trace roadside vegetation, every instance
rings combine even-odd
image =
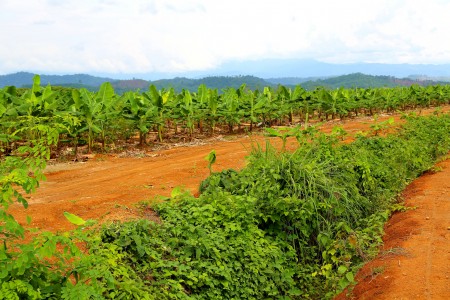
[[[222,93],[202,87],[198,93],[184,92],[180,94],[151,87],[147,92],[117,96],[109,85],[105,83],[97,93],[81,89],[64,96],[48,87],[41,88],[37,77],[32,89],[20,95],[14,87],[2,89],[0,112],[2,131],[0,148],[3,152],[0,168],[0,298],[13,299],[328,299],[354,282],[355,271],[375,254],[381,242],[383,225],[393,211],[401,209],[397,196],[409,182],[427,170],[450,150],[450,116],[436,111],[436,115],[425,117],[405,114],[406,123],[385,132],[391,123],[381,123],[356,137],[354,142],[347,144],[341,142],[346,132],[338,129],[329,134],[322,133],[307,122],[310,118],[349,117],[361,114],[448,103],[450,98],[448,87],[360,90],[316,90],[310,94],[298,86],[294,91],[281,87],[275,91],[266,87],[262,92],[239,89],[228,89]],[[201,194],[197,198],[180,188],[174,189],[170,198],[151,205],[162,221],[156,223],[145,219],[96,225],[94,220],[84,220],[67,212],[65,217],[79,228],[68,233],[29,232],[8,213],[8,208],[18,203],[27,208],[26,195],[36,189],[44,178],[43,171],[52,151],[65,139],[76,147],[84,139],[92,151],[97,141],[104,147],[127,130],[131,136],[138,132],[144,144],[150,129],[154,130],[156,139],[162,140],[182,129],[189,136],[200,135],[202,130],[211,134],[218,126],[233,131],[244,123],[269,125],[293,123],[294,118],[303,124],[286,130],[269,128],[268,134],[282,138],[295,137],[299,146],[293,151],[277,150],[269,144],[255,145],[246,167],[240,171],[230,170],[214,173],[215,151],[207,157],[211,174],[200,186]],[[344,111],[345,104],[354,103]],[[68,101],[61,107],[59,101]]]

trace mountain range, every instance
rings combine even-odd
[[[179,91],[183,89],[196,90],[200,84],[204,84],[211,88],[223,89],[229,87],[237,88],[244,83],[251,89],[278,85],[293,86],[300,84],[307,89],[313,89],[318,86],[323,86],[328,88],[353,87],[407,86],[413,84],[425,85],[450,82],[450,64],[444,65],[383,64],[331,64],[308,60],[271,59],[266,60],[234,62],[224,63],[213,71],[209,71],[177,73],[127,74],[96,74],[96,76],[85,74],[61,75],[51,75],[41,74],[41,85],[54,85],[79,88],[84,87],[91,90],[95,90],[104,82],[111,82],[117,93],[121,93],[128,90],[146,90],[150,84],[154,84],[158,89],[172,87]],[[29,72],[19,72],[14,74],[0,75],[0,87],[8,86],[25,87],[31,86],[34,74]],[[244,76],[240,74],[253,74]],[[152,80],[148,78],[157,78]]]
[[[338,64],[327,63],[314,60],[300,59],[263,59],[265,60],[245,61],[231,61],[219,66],[217,74],[226,75],[238,75],[245,71],[245,73],[264,78],[279,77],[322,77],[337,76],[354,73],[362,73],[370,75],[387,76],[392,76],[402,78],[412,75],[420,75],[432,77],[450,77],[450,64],[393,64],[371,63],[360,63]]]

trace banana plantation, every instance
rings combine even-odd
[[[104,83],[96,93],[83,89],[72,89],[40,85],[40,77],[36,75],[31,89],[21,89],[11,86],[0,89],[0,142],[4,146],[14,145],[11,134],[18,140],[37,138],[26,131],[20,131],[24,127],[54,124],[59,131],[59,143],[65,143],[77,149],[78,145],[87,145],[89,153],[95,146],[100,150],[106,150],[109,145],[122,141],[126,142],[133,138],[139,138],[139,145],[153,141],[163,141],[168,138],[179,135],[191,138],[198,136],[212,135],[216,132],[232,132],[238,130],[251,131],[257,126],[287,125],[303,121],[308,117],[322,120],[351,118],[360,115],[370,115],[412,108],[435,106],[450,103],[450,85],[439,85],[424,87],[416,85],[409,87],[362,89],[364,88],[328,90],[321,88],[311,91],[307,91],[299,85],[294,88],[289,88],[281,85],[276,88],[266,87],[262,90],[250,90],[244,85],[237,89],[229,88],[220,91],[201,85],[196,93],[185,90],[179,93],[170,88],[159,90],[152,84],[146,91],[128,92],[121,95],[115,93],[110,83]]]

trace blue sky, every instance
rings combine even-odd
[[[22,71],[53,73],[123,73],[134,74],[156,72],[181,72],[211,70],[228,61],[273,58],[286,58],[311,59],[331,63],[353,63],[357,62],[431,64],[450,63],[450,0],[405,1],[387,0],[342,0],[338,1],[320,0],[310,1],[288,0],[267,1],[239,0],[9,0],[0,0],[0,24],[2,40],[0,44],[0,74]]]

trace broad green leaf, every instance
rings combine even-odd
[[[205,84],[201,84],[198,88],[198,101],[201,103],[203,103],[207,101],[208,92],[207,88]]]
[[[110,82],[104,82],[100,87],[100,88],[97,94],[96,93],[96,98],[98,102],[105,103],[110,102],[114,96],[115,95],[114,90]]]
[[[281,137],[282,135],[279,131],[272,128],[265,128],[265,131],[271,136],[277,137]]]
[[[349,282],[353,282],[354,280],[354,276],[352,272],[348,272],[345,276]]]
[[[170,98],[172,93],[171,90],[168,91],[162,94],[162,100],[163,104],[166,104],[167,102]]]
[[[149,88],[149,92],[150,94],[151,100],[155,106],[157,106],[159,110],[163,108],[163,100],[158,91],[156,87],[152,84]]]
[[[5,106],[3,106],[0,102],[0,118],[6,111],[7,110]]]
[[[340,274],[344,274],[347,270],[348,268],[346,266],[342,265],[338,268],[338,273]]]
[[[291,295],[294,296],[300,296],[302,293],[303,292],[299,289],[294,287],[292,288],[287,292]]]
[[[40,87],[40,77],[39,75],[35,75],[33,78],[32,94],[33,94],[39,91]]]
[[[174,188],[171,192],[171,198],[175,198],[181,195],[182,193],[180,186],[178,186]]]
[[[210,165],[214,164],[216,160],[216,154],[215,150],[211,150],[211,151],[205,158],[205,160],[209,162]]]
[[[101,128],[94,124],[92,124],[91,128],[94,132],[99,133],[101,132]]]
[[[192,103],[192,97],[189,91],[190,90],[185,90],[184,93],[184,103],[190,110]]]
[[[72,98],[74,102],[76,108],[79,109],[82,105],[82,101],[80,99],[80,91],[76,89],[73,89],[72,92]]]
[[[84,225],[86,221],[79,217],[75,215],[68,212],[64,212],[64,216],[68,219],[68,221],[75,225]]]

